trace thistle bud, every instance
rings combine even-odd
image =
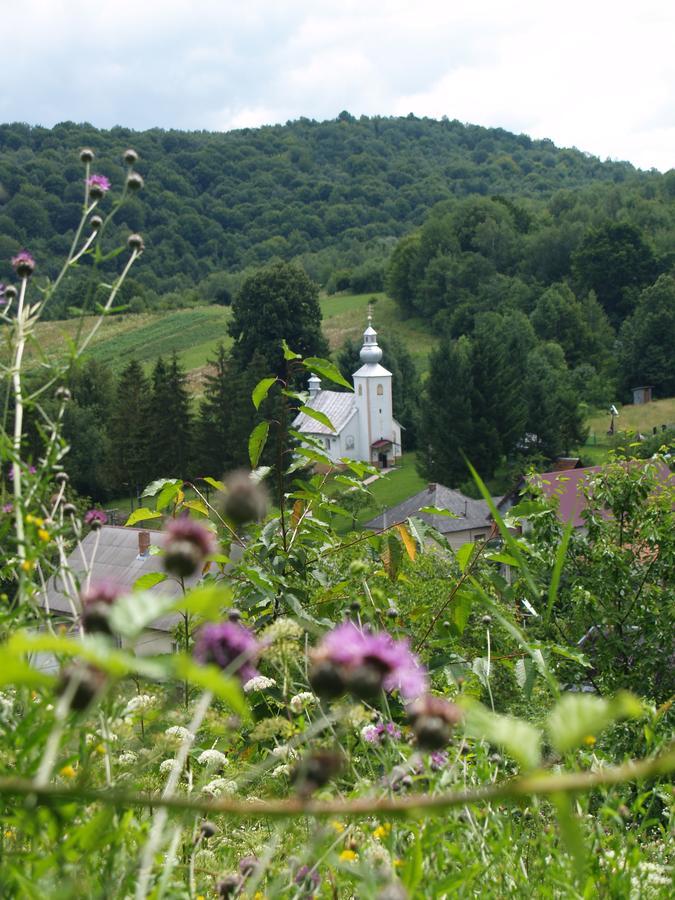
[[[16,298],[17,294],[16,288],[12,285],[6,285],[3,292],[5,300],[9,302]]]
[[[35,268],[35,260],[29,252],[24,250],[18,253],[11,261],[12,266],[13,266],[18,277],[23,278],[29,277],[33,272]]]
[[[427,694],[410,705],[408,712],[412,727],[420,747],[430,750],[440,749],[446,745],[450,739],[452,730],[461,718],[461,709],[454,704],[439,697]]]
[[[101,227],[103,223],[103,219],[98,215],[94,215],[90,220],[90,227],[93,232],[97,232]]]
[[[124,152],[123,157],[124,161],[130,166],[136,163],[138,159],[138,154],[133,148],[129,148]]]
[[[73,665],[62,670],[57,687],[57,693],[60,697],[66,694],[71,695],[70,704],[70,709],[77,712],[83,712],[103,693],[107,680],[105,672],[91,665]]]
[[[77,512],[76,506],[71,503],[66,503],[63,507],[63,511],[64,515],[75,516]]]
[[[346,686],[338,668],[330,660],[324,660],[314,663],[309,673],[309,682],[315,694],[323,699],[335,699],[343,694]]]
[[[236,525],[241,525],[262,519],[266,515],[268,506],[268,498],[265,489],[251,477],[250,473],[244,470],[240,470],[231,473],[224,478],[225,490],[221,505],[224,515]]]
[[[67,484],[69,480],[69,477],[67,473],[62,471],[60,471],[55,474],[54,479],[57,484],[62,485]]]
[[[482,618],[481,620],[483,625],[488,626],[491,624],[492,620],[491,616],[489,614],[485,614]]]
[[[81,601],[83,609],[81,619],[85,632],[112,635],[112,631],[109,620],[111,608],[121,594],[120,588],[116,585],[106,581],[102,581],[92,585],[82,594]]]
[[[201,822],[200,830],[200,834],[202,838],[207,839],[214,836],[217,832],[217,827],[212,823],[208,821]]]
[[[240,890],[243,884],[242,876],[236,875],[226,875],[216,884],[215,888],[217,897],[222,900],[226,900],[226,898],[234,897]]]
[[[206,556],[213,552],[215,545],[213,534],[202,525],[185,517],[181,517],[170,522],[167,528],[167,538],[165,544],[165,555],[164,564],[167,571],[180,578],[188,577],[195,573],[202,564]]]
[[[131,172],[128,176],[126,182],[127,188],[131,191],[137,191],[143,188],[144,184],[144,180],[140,174],[136,172]]]
[[[302,759],[293,772],[292,779],[299,794],[303,796],[308,796],[316,790],[324,786],[341,771],[343,761],[341,755],[332,751],[315,751]]]
[[[80,159],[82,163],[88,164],[92,162],[95,156],[94,151],[90,148],[83,148],[80,152]]]
[[[259,859],[255,856],[252,855],[241,858],[239,862],[239,869],[242,876],[246,878],[254,874],[260,865]]]
[[[61,386],[56,390],[55,395],[56,399],[62,402],[67,402],[71,400],[71,393],[69,389],[65,386]]]
[[[376,665],[366,663],[355,667],[348,672],[346,681],[349,691],[358,698],[364,700],[370,700],[378,696],[382,690],[384,677],[385,674],[381,668]]]
[[[140,252],[144,251],[144,241],[141,235],[137,233],[134,233],[128,236],[127,243],[130,249]]]
[[[237,622],[241,620],[242,616],[241,611],[235,608],[230,608],[227,613],[227,618],[233,622]]]

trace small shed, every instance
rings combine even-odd
[[[631,388],[633,395],[633,405],[640,405],[648,403],[652,401],[652,394],[653,386],[640,386]]]

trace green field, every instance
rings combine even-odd
[[[639,405],[617,405],[619,416],[615,420],[615,436],[608,435],[607,431],[610,425],[610,416],[607,410],[594,410],[589,416],[586,423],[589,428],[589,434],[586,444],[577,450],[584,460],[591,464],[600,464],[607,459],[609,451],[625,444],[626,438],[639,432],[646,436],[651,436],[654,426],[660,430],[662,425],[673,427],[675,423],[675,398],[666,398]]]
[[[160,356],[170,356],[175,350],[183,367],[189,372],[192,390],[199,392],[204,368],[219,342],[230,343],[226,328],[232,312],[226,307],[207,305],[161,313],[124,314],[107,318],[102,324],[91,344],[87,354],[119,371],[133,358],[149,366]],[[373,311],[375,328],[383,335],[396,335],[407,345],[421,373],[426,371],[428,355],[435,344],[435,337],[416,319],[403,320],[394,301],[383,294],[323,296],[320,301],[324,318],[323,328],[333,352],[348,338],[359,340],[366,324],[368,302],[374,298]],[[85,318],[40,323],[37,328],[37,342],[29,348],[29,355],[36,360],[40,358],[54,359],[72,346],[79,329],[86,335],[96,320],[94,316]]]

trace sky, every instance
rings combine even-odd
[[[4,34],[0,98],[0,122],[20,121],[48,127],[65,120],[111,126],[220,130],[280,123],[303,116],[317,120],[332,119],[345,109],[354,115],[418,115],[503,128],[607,158],[626,160],[641,168],[667,171],[675,166],[675,4],[670,0],[565,0],[378,0],[111,0],[0,0],[0,28]]]

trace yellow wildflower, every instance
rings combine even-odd
[[[59,773],[64,778],[72,779],[76,777],[76,771],[72,765],[66,765],[62,767]]]
[[[583,742],[586,746],[591,747],[592,747],[596,744],[596,740],[595,736],[591,735],[586,735],[588,736],[584,737]]]
[[[376,827],[373,832],[373,836],[376,840],[380,840],[386,837],[390,834],[391,830],[391,823],[385,823]]]
[[[49,542],[50,538],[50,534],[47,530],[43,528],[39,528],[38,532],[38,536],[41,541],[45,542]]]
[[[398,868],[402,866],[403,866],[403,861],[399,858],[397,858],[393,860],[394,867]]]
[[[23,571],[27,573],[31,571],[34,565],[31,560],[22,560],[20,567]]]
[[[95,752],[99,754],[100,755],[104,755],[106,752],[105,746],[101,743],[99,743],[95,748]]]
[[[14,837],[14,833],[10,830],[9,829],[4,832],[4,837],[7,839],[13,839]]]
[[[347,862],[352,862],[358,859],[358,854],[354,851],[349,849],[345,849],[340,853],[339,857],[340,861]]]
[[[33,524],[35,520],[32,514],[28,514],[27,516],[26,514],[25,520],[27,524]]]
[[[332,820],[330,823],[331,827],[338,833],[344,832],[345,828],[344,824],[336,820]]]

